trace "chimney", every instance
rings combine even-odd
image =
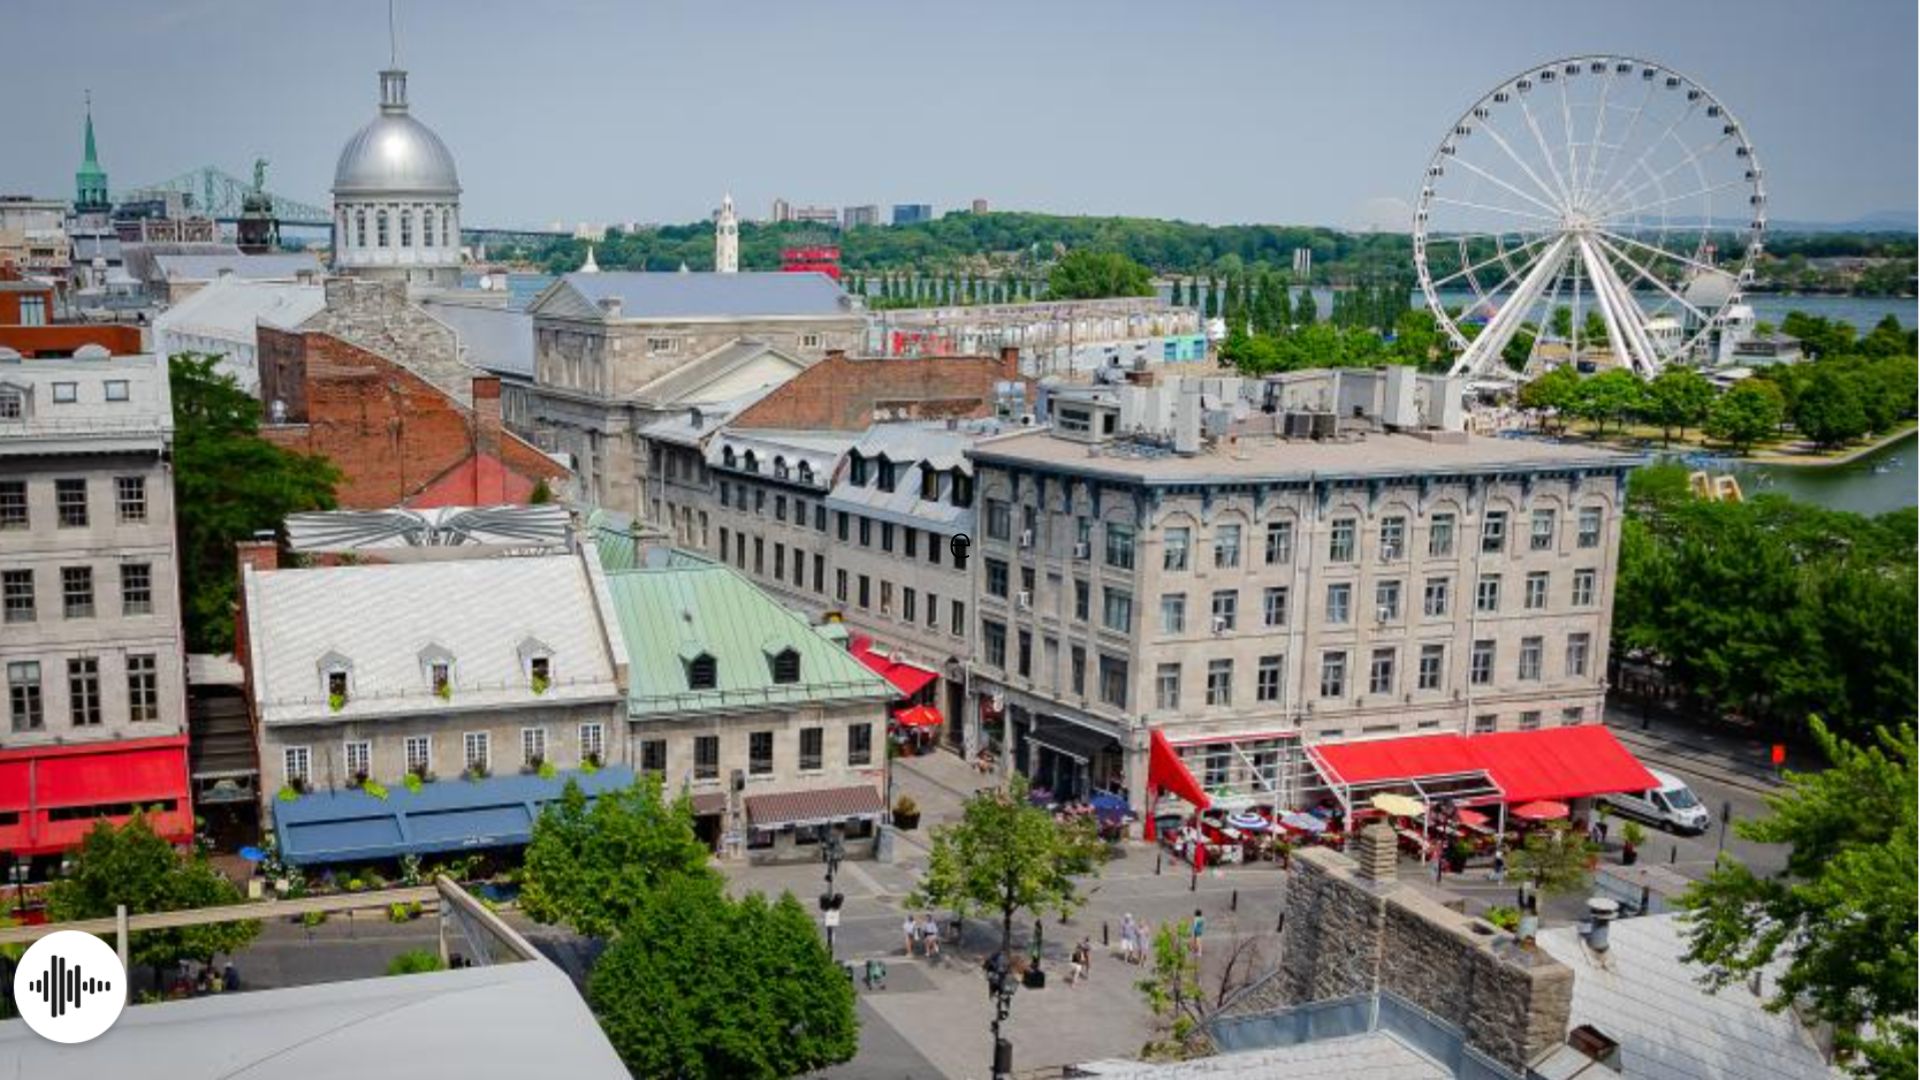
[[[999,354],[1001,370],[1004,377],[1010,379],[1016,379],[1020,377],[1019,365],[1020,351],[1017,346],[1003,346]]]
[[[1358,873],[1361,878],[1384,885],[1397,881],[1397,839],[1392,829],[1384,822],[1377,822],[1362,829],[1357,839],[1353,856],[1358,864]]]
[[[622,315],[622,298],[609,296],[601,298],[596,302],[606,320],[620,319]]]
[[[504,463],[501,459],[502,425],[500,379],[492,375],[478,375],[472,378],[471,391],[473,414],[473,441],[475,489],[473,502],[477,506],[498,505],[506,502]]]
[[[235,546],[239,570],[243,578],[246,567],[261,572],[270,572],[279,569],[279,551],[278,542],[272,530],[263,530],[254,534],[253,538],[237,542]]]
[[[1604,953],[1610,948],[1609,937],[1610,924],[1618,917],[1619,903],[1611,898],[1601,897],[1592,897],[1587,902],[1590,927],[1587,932],[1586,939],[1589,948],[1595,953]]]

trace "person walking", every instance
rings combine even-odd
[[[909,957],[915,954],[915,947],[920,931],[919,924],[910,912],[906,916],[903,926],[903,935],[905,942],[906,952]]]
[[[1123,915],[1121,931],[1121,951],[1123,961],[1130,964],[1134,962],[1134,957],[1138,948],[1137,927],[1131,914],[1127,913]]]
[[[1203,949],[1202,942],[1205,925],[1205,920],[1202,910],[1196,909],[1191,928],[1191,950],[1197,958],[1203,956]]]
[[[939,955],[938,926],[930,912],[924,914],[920,926],[920,932],[926,957],[931,959]]]
[[[1084,944],[1075,946],[1070,955],[1070,970],[1068,986],[1074,988],[1085,977],[1087,969],[1087,957]]]
[[[1133,962],[1137,965],[1145,965],[1148,961],[1147,950],[1152,947],[1151,927],[1145,918],[1136,921],[1135,930],[1136,951]]]
[[[1507,866],[1507,860],[1503,849],[1497,849],[1494,854],[1490,876],[1495,883],[1504,883]]]

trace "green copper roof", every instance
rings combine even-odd
[[[108,177],[98,161],[94,131],[89,104],[85,121],[84,158],[82,165],[76,173],[76,205],[85,208],[97,208],[107,204]]]
[[[862,699],[890,699],[894,689],[795,613],[782,606],[728,566],[686,555],[661,568],[613,571],[607,575],[612,601],[630,656],[629,716],[642,717]],[[715,659],[716,688],[696,691],[689,687],[688,672],[691,659],[703,653]],[[773,682],[773,658],[789,647],[800,655],[800,680],[789,685]]]

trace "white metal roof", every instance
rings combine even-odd
[[[1135,1061],[1108,1060],[1075,1066],[1080,1073],[1109,1080],[1223,1080],[1240,1077],[1246,1080],[1319,1080],[1336,1077],[1357,1080],[1452,1080],[1453,1072],[1416,1051],[1389,1032],[1374,1032],[1256,1051],[1234,1052],[1174,1063],[1152,1064]]]
[[[258,322],[277,328],[291,329],[325,307],[324,286],[291,282],[269,282],[233,278],[216,280],[154,318],[156,334],[178,333],[250,344],[255,341]]]

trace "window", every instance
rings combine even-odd
[[[1131,632],[1132,600],[1130,592],[1109,587],[1103,589],[1103,624],[1107,629],[1123,633]]]
[[[1451,513],[1435,513],[1431,519],[1428,538],[1428,556],[1434,558],[1449,557],[1453,554],[1455,525],[1455,515]]]
[[[663,777],[667,770],[667,741],[663,739],[646,739],[641,741],[639,758],[640,770],[643,774],[650,774]]]
[[[803,771],[818,770],[823,767],[824,739],[824,727],[807,727],[800,730],[799,768]]]
[[[490,735],[486,732],[470,732],[463,735],[464,769],[469,772],[482,775],[490,772]]]
[[[529,727],[521,729],[523,765],[528,768],[537,768],[547,760],[547,733],[545,727]]]
[[[749,737],[749,772],[753,775],[766,775],[772,773],[774,766],[774,734],[770,731],[752,732]]]
[[[1230,744],[1216,744],[1207,744],[1202,751],[1202,775],[1204,784],[1209,787],[1219,787],[1227,783],[1233,757]]]
[[[19,391],[9,388],[0,388],[0,420],[21,420],[24,416],[24,397]]]
[[[1271,522],[1266,526],[1265,551],[1265,561],[1269,566],[1291,562],[1293,546],[1293,526],[1291,522]]]
[[[1076,645],[1071,647],[1070,654],[1070,683],[1072,691],[1075,695],[1084,696],[1086,680],[1086,656],[1083,648]]]
[[[1577,543],[1579,548],[1587,549],[1596,548],[1600,545],[1603,516],[1602,508],[1589,507],[1579,510]]]
[[[1587,632],[1569,634],[1566,647],[1566,674],[1571,677],[1585,676],[1588,671],[1591,637]]]
[[[1188,527],[1175,527],[1164,530],[1163,563],[1163,571],[1183,571],[1188,569],[1191,531]]]
[[[1381,562],[1395,562],[1405,557],[1405,546],[1406,519],[1400,515],[1383,518],[1380,525],[1378,556]]]
[[[123,523],[145,522],[147,518],[147,504],[145,478],[140,476],[116,477],[116,498],[119,520]]]
[[[777,495],[775,499],[775,516],[777,521],[785,522],[788,516],[787,507],[787,498],[783,495]]]
[[[1123,658],[1100,654],[1099,661],[1100,700],[1107,705],[1120,709],[1126,709],[1128,701],[1128,662]]]
[[[377,246],[384,248],[390,246],[389,227],[389,216],[387,210],[377,210],[376,215],[376,228]]]
[[[1221,590],[1213,593],[1211,600],[1212,626],[1215,633],[1234,632],[1237,628],[1237,590]]]
[[[1479,734],[1494,733],[1497,729],[1497,714],[1481,714],[1474,717],[1473,726],[1474,733]]]
[[[837,602],[844,604],[849,600],[849,578],[848,571],[844,569],[836,569],[835,594]]]
[[[1499,608],[1501,581],[1499,575],[1487,575],[1478,582],[1476,593],[1476,610],[1485,613],[1497,612]]]
[[[20,297],[20,326],[46,326],[46,296],[29,295]]]
[[[1336,519],[1331,525],[1328,560],[1337,563],[1351,562],[1354,558],[1356,524],[1353,518]]]
[[[423,776],[431,771],[431,748],[432,742],[430,736],[407,736],[404,743],[405,766],[408,773]]]
[[[346,772],[349,777],[358,780],[365,780],[371,773],[371,742],[364,740],[344,742],[344,759]]]
[[[1160,612],[1161,632],[1166,635],[1177,635],[1185,633],[1186,598],[1185,594],[1164,594],[1160,601]]]
[[[1483,519],[1481,538],[1481,552],[1486,553],[1497,553],[1504,550],[1506,537],[1507,515],[1506,511],[1488,511]]]
[[[986,576],[986,592],[990,597],[1007,598],[1009,590],[1009,578],[1008,565],[1005,561],[989,558],[984,561]]]
[[[528,658],[528,670],[530,683],[535,684],[537,690],[551,685],[552,669],[552,662],[550,657],[543,655],[535,655]]]
[[[774,569],[773,576],[776,581],[784,580],[785,576],[786,556],[786,547],[784,543],[775,542],[774,551]]]
[[[836,527],[838,540],[844,543],[849,541],[850,537],[849,526],[849,514],[844,511],[836,511]]]
[[[694,776],[696,780],[714,780],[719,778],[719,754],[720,740],[718,736],[706,735],[694,737]]]
[[[1090,618],[1090,586],[1088,582],[1076,579],[1074,583],[1074,618],[1084,622]]]
[[[1239,525],[1219,525],[1216,530],[1214,549],[1214,564],[1216,569],[1230,569],[1239,567],[1241,559],[1241,529]]]
[[[1390,648],[1372,650],[1369,673],[1369,694],[1389,695],[1394,693],[1397,650]]]
[[[858,518],[858,541],[861,547],[871,547],[872,542],[871,531],[872,519],[863,516]]]
[[[966,627],[965,606],[962,601],[954,600],[951,605],[950,632],[952,636],[959,637],[964,635]]]
[[[1428,617],[1445,617],[1448,613],[1450,598],[1450,578],[1428,578],[1424,584],[1423,605],[1423,614]]]
[[[1562,708],[1560,722],[1562,726],[1574,726],[1583,723],[1585,719],[1584,707],[1574,706]]]
[[[77,383],[71,382],[55,382],[53,386],[52,397],[53,402],[57,404],[67,404],[76,403],[78,398],[77,391]]]
[[[1180,705],[1181,667],[1180,663],[1160,663],[1157,668],[1155,685],[1156,691],[1156,708],[1163,711],[1177,711]]]
[[[884,492],[893,492],[896,488],[896,472],[895,463],[884,457],[877,459],[877,487]]]
[[[1520,647],[1518,677],[1521,681],[1538,681],[1541,677],[1543,646],[1543,638],[1538,636],[1530,636],[1522,639]]]
[[[872,739],[873,731],[871,723],[852,724],[848,729],[848,766],[852,767],[869,766],[872,760]]]
[[[1574,572],[1573,578],[1571,602],[1574,607],[1585,607],[1593,605],[1595,597],[1596,571],[1592,569],[1579,569]]]
[[[435,246],[434,214],[429,210],[422,213],[423,246],[431,248]]]
[[[598,763],[604,759],[604,726],[598,723],[587,723],[579,726],[578,737],[582,761],[591,761]]]
[[[157,682],[157,656],[153,654],[131,654],[126,657],[128,688],[129,718],[131,722],[153,721],[159,719],[159,702]]]
[[[857,603],[860,608],[865,609],[870,608],[871,586],[871,580],[869,575],[860,573],[857,577]]]
[[[1519,729],[1523,731],[1531,731],[1538,730],[1541,726],[1542,713],[1538,710],[1527,710],[1521,712],[1519,716]]]
[[[1443,687],[1446,645],[1442,644],[1422,644],[1420,653],[1417,676],[1417,690],[1437,690]]]
[[[777,652],[772,659],[772,679],[775,684],[794,684],[800,682],[801,670],[801,656],[795,649],[788,647]]]
[[[36,605],[33,570],[7,570],[0,573],[0,607],[4,612],[4,623],[33,622],[36,617]]]
[[[66,618],[88,618],[94,615],[92,567],[65,567],[61,568],[64,614]]]
[[[1482,639],[1474,641],[1471,648],[1469,678],[1470,684],[1478,686],[1492,684],[1495,659],[1495,641]]]
[[[919,530],[908,526],[904,531],[904,554],[908,559],[918,558],[918,542]]]
[[[701,653],[688,660],[687,675],[689,690],[709,690],[717,687],[717,662],[711,654]]]
[[[971,506],[973,501],[973,478],[969,475],[956,470],[953,477],[953,481],[951,486],[950,499],[952,505],[963,508]]]
[[[126,380],[107,380],[104,384],[104,399],[108,402],[127,402],[130,398],[130,383]]]
[[[1549,572],[1529,572],[1525,581],[1524,608],[1530,610],[1546,609],[1550,576]]]
[[[42,730],[44,724],[44,716],[39,663],[32,661],[17,661],[7,664],[9,707],[12,730],[18,732]]]
[[[824,593],[825,586],[824,565],[824,556],[816,553],[813,557],[813,588],[816,593]]]
[[[1328,584],[1326,598],[1326,621],[1333,625],[1345,625],[1351,621],[1351,600],[1352,586],[1349,582]]]
[[[1108,523],[1105,528],[1105,561],[1108,566],[1131,571],[1134,567],[1134,542],[1135,532],[1132,526],[1116,523]]]
[[[354,223],[354,246],[361,247],[366,247],[366,215],[364,209],[355,210]]]
[[[1401,582],[1397,580],[1389,580],[1376,582],[1375,609],[1376,622],[1392,622],[1400,620],[1401,611]]]
[[[413,247],[413,215],[410,209],[402,209],[399,215],[399,231],[400,247],[405,248]]]
[[[1556,525],[1556,515],[1553,509],[1536,509],[1531,513],[1530,550],[1537,551],[1549,551],[1553,548]]]
[[[1084,516],[1075,516],[1074,521],[1076,552],[1083,549],[1090,554],[1092,550],[1092,523],[1090,519]]]
[[[903,589],[901,616],[902,621],[912,624],[917,621],[917,591],[910,586]]]
[[[0,529],[17,528],[27,528],[29,524],[29,517],[26,486],[25,482],[20,480],[0,481]]]
[[[895,526],[889,522],[881,522],[881,550],[889,554],[895,550]]]
[[[1289,590],[1285,587],[1269,587],[1263,590],[1263,621],[1265,626],[1271,628],[1285,626],[1289,620]]]
[[[1006,627],[998,621],[982,619],[982,635],[983,649],[986,661],[991,666],[1004,668],[1006,661]]]
[[[937,628],[939,619],[939,595],[930,591],[927,595],[926,609],[927,613],[926,624],[929,629]]]
[[[1279,655],[1270,655],[1259,658],[1257,667],[1256,690],[1257,700],[1261,702],[1275,702],[1281,699],[1284,686],[1284,658]]]
[[[1348,655],[1343,651],[1328,651],[1323,653],[1320,678],[1320,697],[1325,698],[1339,698],[1344,696]]]
[[[920,472],[920,499],[927,501],[938,501],[940,472],[930,467],[923,466]]]
[[[347,701],[349,686],[349,679],[348,672],[343,669],[332,669],[325,673],[324,682],[329,699],[337,699],[343,704]]]
[[[989,498],[984,502],[987,513],[987,534],[989,539],[1003,541],[1011,540],[1011,514],[1009,504],[1004,500]]]
[[[1032,634],[1028,630],[1020,630],[1017,635],[1017,647],[1016,654],[1017,674],[1023,678],[1031,677]]]
[[[88,521],[86,483],[84,479],[63,478],[56,480],[56,504],[58,525],[63,528],[74,527],[87,527]]]
[[[311,752],[309,747],[303,746],[285,747],[283,754],[283,767],[287,783],[294,785],[305,785],[311,781]]]
[[[1229,659],[1217,659],[1209,661],[1207,679],[1206,702],[1209,707],[1226,707],[1232,705],[1233,660]]]

